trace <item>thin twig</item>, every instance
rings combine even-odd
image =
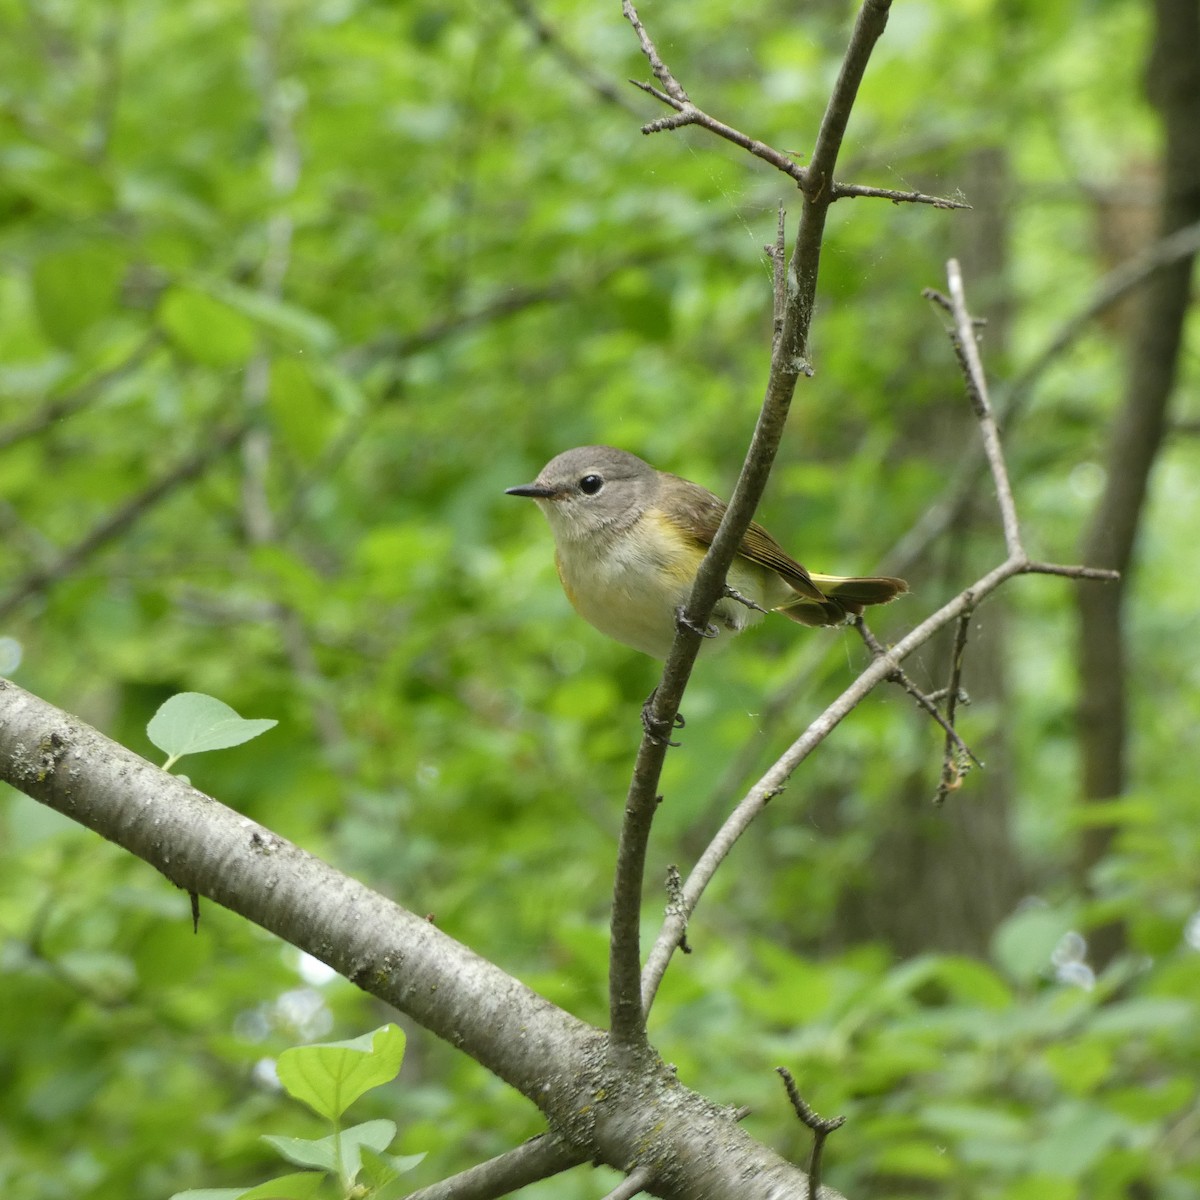
[[[585,1156],[570,1148],[555,1136],[548,1134],[535,1137],[517,1147],[455,1175],[409,1194],[406,1200],[494,1200],[538,1181],[561,1173],[585,1162]]]
[[[1058,327],[1043,347],[1007,385],[998,389],[997,414],[1009,434],[1043,375],[1098,317],[1160,271],[1200,250],[1200,221],[1162,239],[1102,277],[1086,303]],[[952,527],[975,494],[979,475],[987,460],[979,443],[970,449],[947,487],[885,559],[885,569],[902,576],[948,528]]]
[[[1024,557],[1016,508],[1000,441],[998,428],[989,397],[987,381],[980,357],[975,324],[967,309],[961,269],[956,258],[947,262],[947,273],[950,292],[950,308],[954,321],[954,343],[962,364],[968,389],[980,428],[985,453],[995,486],[1007,550],[1010,555]]]
[[[862,197],[887,199],[895,203],[912,203],[929,205],[939,209],[956,209],[969,210],[973,206],[959,198],[940,197],[913,190],[902,190],[836,183],[832,187],[834,201],[844,198],[855,198]]]
[[[641,1166],[636,1168],[615,1188],[606,1195],[602,1200],[630,1200],[645,1190],[653,1181],[656,1173],[647,1166]]]
[[[1121,573],[1117,570],[1105,568],[1098,568],[1076,565],[1068,565],[1029,561],[1022,566],[1023,573],[1056,575],[1069,578],[1105,582],[1114,582],[1120,579]]]
[[[917,703],[945,732],[949,743],[956,747],[961,754],[967,757],[982,769],[983,765],[954,728],[952,716],[944,716],[938,710],[932,697],[925,694],[916,686],[902,669],[897,668],[888,678],[902,687]],[[856,615],[851,622],[873,655],[879,657],[887,653],[886,649],[868,628],[861,615]]]
[[[783,1080],[790,1101],[799,1119],[813,1134],[813,1145],[807,1170],[807,1200],[816,1200],[820,1190],[821,1161],[824,1144],[829,1135],[845,1123],[846,1118],[842,1116],[826,1119],[821,1118],[803,1099],[791,1073],[786,1067],[779,1066],[776,1070]]]
[[[917,192],[836,183],[826,188],[827,174],[803,167],[794,160],[794,155],[777,149],[712,116],[694,104],[662,59],[640,20],[631,0],[623,0],[623,12],[637,33],[643,51],[661,88],[636,80],[629,80],[632,84],[674,110],[677,115],[658,119],[641,126],[644,135],[676,130],[689,125],[696,125],[736,145],[771,165],[792,179],[803,192],[815,191],[827,205],[841,198],[866,197],[884,198],[896,203],[921,203],[944,209],[966,209],[971,207],[960,199],[932,196]],[[890,0],[872,0],[865,8],[874,9],[866,25],[870,28],[878,24],[881,33]],[[848,57],[846,61],[854,68],[858,65]],[[844,81],[839,80],[835,94]]]
[[[974,613],[974,606],[970,605],[959,617],[951,660],[949,679],[946,690],[947,702],[946,720],[948,729],[941,777],[934,799],[934,805],[942,805],[950,792],[960,786],[965,770],[961,755],[963,743],[954,730],[954,723],[960,691],[962,669],[971,620]]]

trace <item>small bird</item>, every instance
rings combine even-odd
[[[659,659],[667,657],[699,566],[719,527],[727,505],[708,490],[683,478],[657,470],[630,452],[607,446],[585,446],[568,450],[551,459],[533,482],[507,489],[505,494],[533,498],[548,519],[556,544],[556,565],[563,588],[575,611],[600,631],[626,645]],[[737,634],[772,610],[809,627],[835,625],[869,605],[886,603],[909,590],[904,580],[888,577],[848,578],[811,573],[790,557],[765,529],[753,522],[744,536],[727,575],[727,594],[717,602],[706,637],[723,640],[724,633]]]

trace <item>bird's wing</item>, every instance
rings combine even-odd
[[[753,521],[742,538],[738,552],[747,559],[777,573],[791,588],[802,596],[817,600],[826,598],[804,567],[789,556],[767,530]],[[686,490],[674,489],[686,508],[686,527],[680,522],[681,531],[689,534],[705,547],[711,545],[727,507],[719,498],[699,485],[680,479]]]

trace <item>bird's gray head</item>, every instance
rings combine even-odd
[[[557,540],[576,541],[621,531],[633,524],[652,501],[657,487],[658,472],[636,455],[608,446],[584,446],[565,451],[548,462],[532,483],[507,489],[507,494],[533,498],[545,514]]]

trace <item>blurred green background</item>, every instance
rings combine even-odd
[[[644,138],[639,125],[664,113],[624,81],[649,75],[618,4],[228,0],[2,0],[0,10],[0,636],[3,673],[156,761],[144,724],[172,692],[200,690],[280,726],[251,744],[182,764],[195,784],[390,895],[587,1020],[605,1022],[606,923],[616,832],[654,662],[605,640],[571,613],[554,576],[550,533],[533,507],[502,496],[564,447],[607,441],[728,494],[767,378],[775,208],[800,206],[781,175],[696,129]],[[808,1150],[772,1067],[787,1064],[815,1109],[850,1117],[826,1149],[826,1181],[854,1197],[1079,1198],[1200,1196],[1200,827],[1194,739],[1200,705],[1195,589],[1200,447],[1179,435],[1158,461],[1127,616],[1133,683],[1129,789],[1105,807],[1080,805],[1073,589],[1065,580],[1020,578],[976,614],[961,730],[988,765],[935,811],[942,737],[900,690],[879,691],[851,716],[747,835],[706,897],[652,1014],[652,1037],[686,1082],[723,1103],[751,1106],[750,1131],[801,1162]],[[1110,270],[1153,238],[1159,136],[1140,84],[1153,11],[1142,0],[902,0],[872,60],[841,159],[843,180],[966,197],[971,212],[845,200],[831,210],[811,347],[816,376],[801,385],[761,520],[812,569],[848,573],[895,569],[902,537],[941,496],[978,435],[940,317],[921,296],[960,257],[997,390],[1038,353]],[[139,862],[20,795],[0,795],[0,1179],[9,1200],[154,1200],[180,1188],[253,1183],[275,1169],[261,1132],[316,1135],[316,1119],[272,1089],[266,1063],[296,1041],[357,1035],[388,1018],[375,1003],[212,904],[193,937],[186,898]],[[651,850],[646,932],[654,934],[667,863],[688,867],[742,791],[867,661],[856,635],[769,621],[696,671]],[[810,149],[854,14],[846,3],[648,3],[641,15],[697,104],[801,159]],[[1103,453],[1128,351],[1129,311],[1094,322],[1042,378],[1006,442],[1030,553],[1071,563],[1105,479]],[[448,1175],[541,1129],[537,1111],[460,1055],[413,1028],[402,1077],[359,1107],[399,1121],[403,1152],[429,1151],[413,1186]],[[959,520],[903,566],[914,592],[873,620],[892,641],[1004,554],[989,486]],[[600,1198],[616,1176],[586,1168],[527,1190],[530,1197]],[[949,646],[934,643],[908,664],[922,687],[945,682]],[[1196,420],[1195,318],[1181,368],[1179,417]],[[1118,830],[1106,856],[1080,868],[1081,832],[1100,819]],[[1090,955],[1089,930],[1122,920],[1123,949],[1103,964]],[[126,520],[69,561],[62,557],[122,510]],[[257,430],[222,450],[215,443],[250,419]]]

